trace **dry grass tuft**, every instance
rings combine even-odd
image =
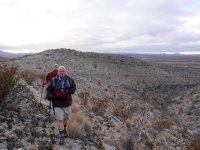
[[[193,137],[187,147],[188,150],[200,150],[200,135],[197,135]]]
[[[132,121],[129,117],[129,119],[127,119],[125,123],[127,128],[131,128],[133,124],[133,119]]]
[[[80,105],[76,103],[75,102],[72,106],[72,113],[79,113],[80,111]]]
[[[9,67],[5,65],[3,66],[0,65],[0,104],[2,103],[5,98],[9,93],[12,88],[16,85],[18,79],[16,75],[17,73],[17,69],[18,71],[17,67]]]
[[[70,138],[76,139],[84,136],[90,133],[91,131],[91,124],[90,120],[86,117],[82,111],[80,111],[80,105],[78,103],[74,103],[72,106],[72,115],[69,120],[68,125],[68,133]]]
[[[82,102],[82,104],[85,106],[87,106],[89,97],[90,97],[90,93],[86,91],[85,92],[81,92],[77,95],[81,98]]]
[[[154,124],[155,127],[161,130],[164,129],[169,129],[174,123],[170,120],[165,119],[161,119],[161,120],[156,121]]]
[[[107,101],[103,99],[98,98],[94,98],[94,103],[91,107],[91,110],[96,113],[99,114],[103,114],[105,110],[108,106],[108,101]]]
[[[32,85],[33,82],[39,79],[42,80],[44,80],[45,74],[34,70],[25,70],[20,72],[21,77],[25,80],[28,85]]]
[[[68,128],[68,133],[70,138],[76,139],[81,137],[84,136],[91,131],[91,124],[88,118],[82,114],[80,113],[75,113],[74,115],[73,113],[69,121]]]
[[[114,108],[113,109],[113,114],[118,117],[119,117],[125,121],[126,120],[132,116],[134,111],[136,111],[138,106],[136,103],[134,104],[133,104],[129,106],[127,106],[123,104],[119,105]]]
[[[129,135],[130,136],[121,137],[120,141],[120,145],[118,149],[131,150],[135,149],[134,148],[133,137]]]

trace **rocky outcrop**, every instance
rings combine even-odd
[[[6,100],[1,106],[0,119],[1,124],[0,127],[1,131],[0,134],[1,140],[0,145],[0,149],[12,149],[17,148],[30,149],[34,143],[40,149],[52,149],[52,143],[53,143],[52,139],[56,136],[52,129],[52,126],[48,122],[48,111],[47,107],[43,105],[39,105],[39,104],[35,99],[33,94],[23,83],[18,83],[15,88],[11,91]]]

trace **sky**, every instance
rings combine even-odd
[[[192,53],[200,53],[200,0],[0,0],[0,16],[1,20],[0,27],[0,50],[12,52],[38,52],[44,50],[58,48],[69,48],[84,51],[104,52],[115,53],[170,53],[177,52],[189,54]]]

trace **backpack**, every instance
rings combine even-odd
[[[46,79],[47,82],[51,81],[57,74],[57,71],[52,71],[48,73]]]

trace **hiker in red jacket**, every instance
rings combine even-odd
[[[48,100],[52,101],[53,106],[56,119],[60,135],[59,133],[60,141],[58,142],[62,145],[65,141],[64,138],[68,137],[68,135],[66,129],[68,120],[71,114],[72,96],[72,94],[74,94],[76,90],[76,85],[72,77],[67,74],[66,69],[64,66],[60,66],[58,69],[58,73],[51,81],[47,89],[47,96]]]
[[[52,67],[53,71],[49,72],[46,76],[45,80],[44,80],[42,85],[43,87],[47,84],[51,82],[50,81],[58,74],[58,69],[59,65],[58,64],[54,64]]]

